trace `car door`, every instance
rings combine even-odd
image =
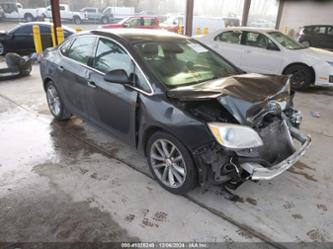
[[[22,25],[20,26],[16,29],[12,31],[8,34],[7,47],[7,51],[10,52],[24,53],[22,54],[33,52],[35,49],[32,31],[32,25]]]
[[[69,49],[62,52],[64,56],[62,60],[58,63],[57,68],[57,81],[61,86],[64,99],[66,105],[73,113],[85,118],[87,117],[87,113],[85,104],[86,100],[85,95],[86,88],[88,85],[88,77],[89,71],[88,64],[92,57],[92,54],[95,43],[96,37],[89,35],[83,35],[85,36],[80,36],[75,39]]]
[[[244,71],[249,72],[271,74],[280,74],[280,68],[283,61],[283,54],[274,42],[270,38],[265,35],[261,33],[257,32],[244,31],[242,35],[242,40],[241,42],[244,48],[240,61],[241,61],[240,66]]]
[[[333,26],[327,26],[327,28],[326,32],[327,36],[325,38],[323,42],[325,43],[324,46],[324,48],[331,49],[333,49]]]
[[[93,21],[97,20],[96,19],[96,11],[95,9],[88,8],[81,10],[86,13],[88,18],[88,20]]]
[[[243,34],[239,31],[224,31],[213,38],[212,45],[210,46],[228,60],[237,66],[240,67],[241,63],[241,57],[244,49],[242,45],[240,44],[241,38],[241,34]]]
[[[312,37],[311,46],[315,47],[324,48],[325,46],[326,30],[326,26],[314,26],[312,30]]]
[[[87,106],[90,120],[96,123],[103,128],[111,132],[126,142],[133,145],[135,144],[135,114],[137,103],[138,92],[129,87],[125,86],[121,84],[111,83],[104,80],[104,75],[110,71],[118,69],[122,69],[126,71],[129,76],[133,76],[135,72],[135,65],[129,55],[121,46],[109,39],[100,38],[97,45],[95,57],[92,66],[95,70],[90,71],[89,79],[91,87],[87,88],[86,96]]]
[[[50,25],[42,25],[40,24],[39,26],[40,30],[42,45],[43,50],[45,50],[45,49],[53,46],[52,42],[51,27]]]

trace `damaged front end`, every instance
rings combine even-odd
[[[293,102],[294,93],[290,91],[289,77],[252,74],[244,74],[190,86],[173,89],[168,92],[169,97],[177,99],[182,104],[184,109],[206,123],[216,142],[202,147],[193,152],[198,165],[201,184],[211,180],[215,183],[223,183],[235,188],[246,180],[270,180],[290,168],[305,152],[310,145],[312,139],[298,129],[302,120],[301,113],[294,109]]]

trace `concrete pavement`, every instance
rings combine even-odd
[[[272,247],[282,247],[282,242],[292,242],[333,241],[332,158],[333,132],[332,128],[333,112],[333,89],[316,88],[296,95],[296,105],[303,113],[305,118],[303,128],[312,135],[313,142],[312,147],[301,161],[290,170],[272,181],[255,183],[247,182],[234,192],[237,197],[234,201],[227,200],[223,191],[218,187],[197,188],[186,197],[175,196],[166,192],[151,179],[145,159],[135,151],[113,137],[77,118],[65,123],[54,122],[48,111],[37,66],[29,78],[8,82],[0,82],[0,213],[5,214],[0,216],[0,236],[0,241],[80,241],[129,241],[133,240],[150,241],[220,241],[279,242]],[[314,111],[320,111],[320,118],[315,118],[310,114]]]

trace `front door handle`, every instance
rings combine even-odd
[[[89,81],[88,80],[87,85],[92,88],[96,88],[97,87],[95,83],[93,81]]]
[[[64,72],[64,67],[62,66],[58,66],[58,70],[61,72]]]
[[[250,50],[246,50],[245,53],[249,54],[249,53],[253,52]]]

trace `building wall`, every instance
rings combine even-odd
[[[318,1],[312,0],[314,1],[285,1],[280,25],[280,30],[288,33],[289,35],[294,36],[299,30],[299,28],[305,25],[320,24],[329,24],[333,25],[333,1]]]

